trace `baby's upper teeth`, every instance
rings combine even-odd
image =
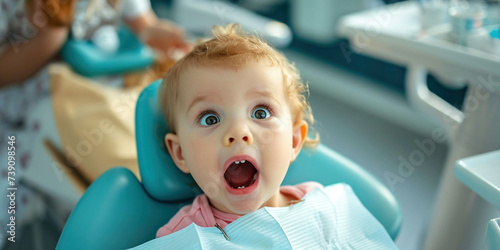
[[[242,160],[241,163],[245,163],[245,160]]]
[[[239,164],[240,162],[239,161],[235,161],[235,164]]]

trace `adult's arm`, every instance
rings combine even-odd
[[[56,55],[66,40],[68,32],[68,27],[61,26],[57,27],[51,26],[46,23],[43,25],[34,25],[36,32],[34,38],[12,37],[16,40],[7,40],[0,55],[0,88],[16,83],[21,82],[28,79],[40,70],[52,58]],[[33,4],[27,5],[26,14],[30,22],[37,12],[39,16],[41,10],[36,7],[41,5]]]

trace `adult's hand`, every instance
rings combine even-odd
[[[157,22],[145,28],[140,34],[141,39],[146,42],[149,46],[162,52],[168,55],[173,50],[180,50],[186,53],[192,49],[192,45],[188,44],[184,39],[184,32],[174,24],[168,21],[164,20],[158,20]]]
[[[184,40],[184,31],[173,23],[166,20],[158,19],[151,9],[150,11],[134,19],[125,21],[140,38],[143,41],[153,48],[163,53],[165,56],[170,57],[173,50],[180,50],[186,53],[190,51],[193,46]]]

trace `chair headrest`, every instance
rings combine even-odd
[[[177,201],[189,199],[201,193],[191,175],[183,173],[176,167],[169,154],[164,142],[164,136],[169,132],[167,124],[158,107],[158,89],[162,80],[158,80],[144,89],[139,97],[137,102],[135,119],[137,148],[139,168],[143,185],[149,195],[158,200],[167,201]]]

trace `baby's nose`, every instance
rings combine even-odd
[[[247,130],[249,129],[245,129],[242,131],[237,131],[233,130],[231,134],[231,132],[226,134],[223,140],[223,144],[228,147],[235,143],[239,143],[237,142],[240,141],[249,145],[253,144],[253,137],[249,131]]]
[[[245,136],[241,139],[246,142],[247,142],[249,137],[247,136]],[[232,143],[235,139],[231,137],[229,139],[229,143]]]

